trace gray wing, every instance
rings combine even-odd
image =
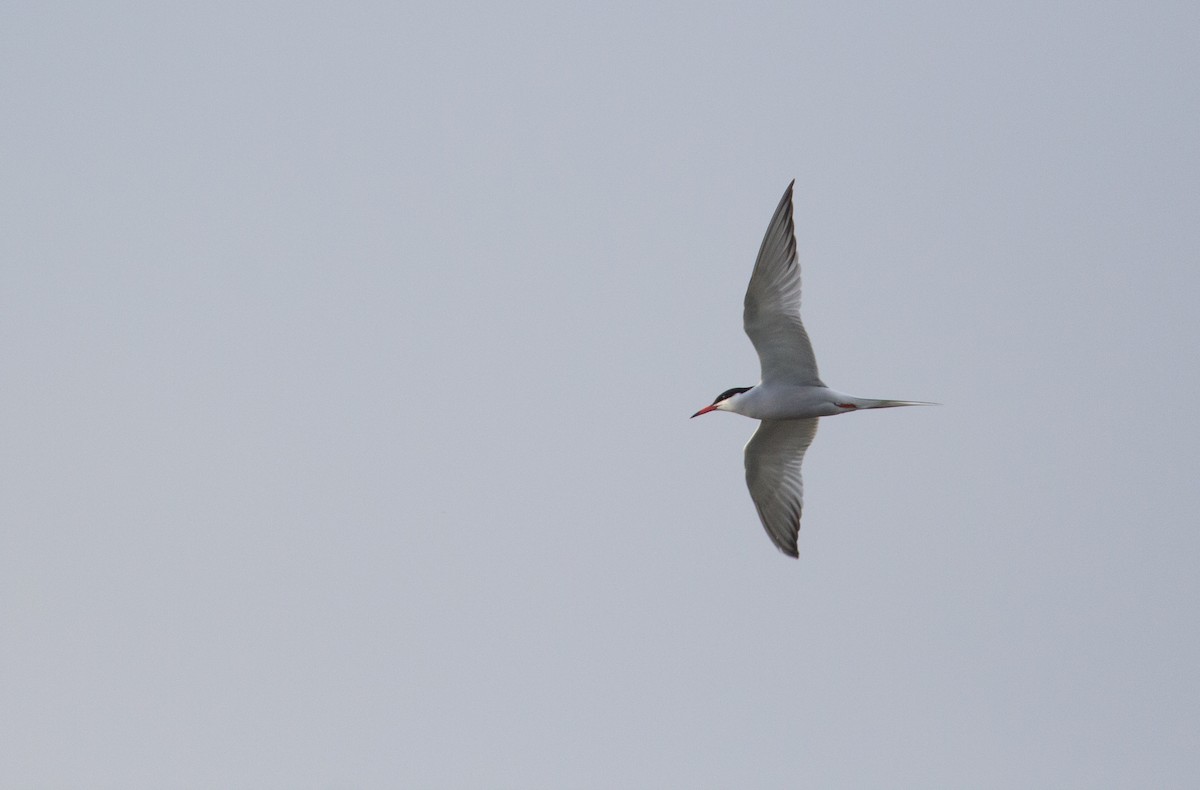
[[[744,328],[760,358],[762,380],[809,386],[824,386],[819,377],[814,352],[800,316],[801,280],[797,256],[793,220],[792,199],[793,181],[786,190],[773,216],[762,243],[744,300]]]
[[[748,488],[762,522],[768,534],[780,551],[792,557],[798,557],[797,541],[802,509],[803,490],[801,468],[804,455],[816,434],[818,417],[793,420],[762,420],[758,429],[745,447],[745,467]]]

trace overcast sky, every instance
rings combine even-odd
[[[1190,2],[947,3],[9,3],[0,14],[0,782],[8,787],[879,788],[1200,787],[1200,366],[1200,5]],[[756,423],[730,413],[687,419],[723,389],[756,383],[758,362],[741,329],[741,299],[766,222],[792,177],[807,322],[826,383],[855,396],[941,401],[945,406],[826,418],[805,462],[806,506],[798,562],[772,548],[744,487],[741,450]]]

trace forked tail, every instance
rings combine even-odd
[[[859,404],[859,408],[887,408],[907,406],[934,405],[943,405],[935,402],[892,400],[861,399],[863,402]]]

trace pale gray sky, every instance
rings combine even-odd
[[[1195,3],[888,3],[322,4],[10,3],[0,15],[0,365],[0,644],[0,786],[13,787],[877,788],[1196,787],[1200,782],[1200,419],[1197,412],[1200,273],[1200,7]],[[741,448],[755,424],[732,414],[686,419],[723,389],[755,383],[758,363],[740,327],[741,298],[766,220],[793,176],[807,321],[826,382],[859,396],[935,400],[946,405],[826,419],[805,463],[807,503],[798,562],[776,553],[759,525],[742,480]]]

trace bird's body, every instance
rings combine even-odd
[[[913,402],[867,399],[855,397],[823,386],[801,385],[765,381],[729,398],[721,404],[714,404],[717,410],[725,410],[758,420],[790,420],[830,416],[856,410],[920,404]]]
[[[802,506],[801,461],[816,432],[817,418],[859,410],[924,404],[920,402],[857,398],[827,387],[820,379],[811,343],[800,317],[800,276],[792,215],[792,182],[784,193],[764,237],[745,298],[744,327],[760,358],[762,376],[757,386],[728,389],[692,417],[713,411],[729,411],[762,421],[745,449],[746,482],[763,524],[776,546],[788,556],[798,557],[797,542]]]

